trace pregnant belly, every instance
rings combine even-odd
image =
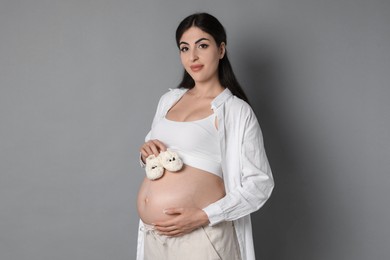
[[[137,203],[139,216],[145,224],[151,224],[157,221],[167,220],[174,216],[163,214],[164,209],[176,207],[196,207],[201,209],[223,197],[225,193],[223,182],[221,178],[210,173],[185,165],[181,171],[173,173],[166,170],[162,178],[152,181],[146,178],[141,185],[138,195]]]

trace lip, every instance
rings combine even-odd
[[[194,72],[200,71],[203,67],[205,65],[197,64],[196,65],[192,65],[191,64],[190,69]]]

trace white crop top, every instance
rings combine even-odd
[[[170,149],[178,153],[184,164],[212,173],[222,178],[221,155],[218,134],[215,124],[215,115],[213,114],[205,118],[199,120],[184,122],[172,121],[165,117],[159,121],[151,131],[151,139],[158,139]]]

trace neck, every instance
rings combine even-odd
[[[190,93],[197,97],[202,98],[214,98],[224,90],[224,88],[220,83],[218,79],[214,80],[205,82],[196,82],[194,87],[190,90]]]

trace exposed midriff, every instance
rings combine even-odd
[[[165,214],[163,209],[178,207],[195,207],[201,209],[225,196],[224,182],[221,178],[211,173],[184,164],[183,169],[175,173],[165,170],[163,177],[159,179],[155,180],[144,179],[139,190],[137,202],[138,212],[141,219],[144,223],[149,224],[170,219],[175,216]]]

